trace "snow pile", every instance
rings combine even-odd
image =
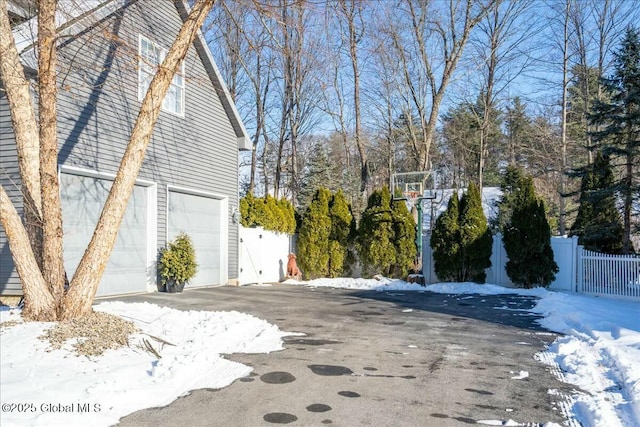
[[[50,351],[48,343],[37,339],[52,323],[27,323],[2,328],[2,357],[0,364],[1,391],[3,407],[0,424],[4,426],[21,425],[72,425],[83,426],[116,424],[121,417],[144,408],[167,405],[180,396],[198,388],[221,388],[250,373],[250,367],[224,359],[221,354],[270,352],[283,349],[282,337],[288,335],[273,325],[252,316],[236,312],[180,311],[146,303],[129,304],[120,302],[110,302],[97,305],[96,310],[118,315],[133,322],[141,332],[134,336],[128,348],[107,351],[102,357],[92,359],[76,356],[66,349]],[[0,311],[0,323],[20,319],[17,310]],[[162,357],[153,356],[152,351],[157,351]],[[154,350],[144,349],[150,345]]]

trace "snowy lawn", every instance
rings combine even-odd
[[[282,337],[289,335],[273,325],[249,315],[236,312],[179,311],[150,304],[108,302],[96,306],[96,310],[111,313],[133,321],[141,333],[136,334],[129,347],[106,352],[103,356],[92,358],[76,356],[67,349],[49,351],[49,345],[37,338],[53,324],[37,323],[22,324],[17,310],[0,311],[0,322],[18,321],[17,325],[5,324],[0,333],[0,395],[2,402],[0,426],[29,425],[107,426],[116,423],[119,418],[142,408],[167,405],[178,397],[198,388],[220,388],[249,373],[251,368],[222,358],[221,354],[269,352],[283,349]],[[537,356],[541,362],[550,364],[558,376],[585,391],[574,394],[568,412],[586,426],[640,426],[640,303],[610,300],[552,292],[543,289],[527,290],[508,289],[492,285],[458,284],[442,284],[425,287],[400,281],[352,279],[321,279],[308,282],[294,282],[306,286],[327,286],[354,289],[396,290],[456,294],[495,294],[514,293],[539,297],[539,302],[531,311],[543,316],[542,326],[565,335],[554,342],[547,350]],[[145,339],[163,356],[159,359],[143,349]],[[529,373],[514,372],[515,378]]]
[[[96,310],[114,314],[132,321],[142,332],[135,335],[129,347],[108,351],[99,357],[90,358],[76,355],[66,349],[49,351],[49,343],[37,339],[52,323],[22,323],[2,328],[0,339],[0,394],[2,406],[0,426],[108,426],[117,423],[121,417],[144,408],[166,405],[193,389],[224,387],[251,372],[250,367],[223,358],[221,354],[270,352],[283,349],[281,337],[291,335],[281,331],[275,326],[252,316],[236,312],[180,311],[146,303],[107,302],[96,306]],[[0,322],[21,321],[17,310],[0,311]],[[143,349],[145,340],[162,355],[160,359]]]

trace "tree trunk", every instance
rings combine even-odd
[[[571,0],[566,0],[566,5],[564,21],[563,72],[562,101],[561,145],[561,160],[560,183],[559,212],[559,235],[564,235],[566,231],[566,209],[565,204],[566,182],[567,160],[567,111],[568,107],[567,102],[568,74],[568,63],[569,19],[571,7]]]
[[[63,259],[63,242],[62,217],[57,169],[58,146],[57,135],[57,84],[56,79],[57,71],[56,48],[56,28],[55,17],[57,0],[40,0],[38,10],[38,68],[39,102],[40,158],[40,176],[42,200],[43,236],[43,257],[42,272],[45,277],[56,306],[59,307],[63,296],[65,284],[65,275]]]
[[[10,249],[18,274],[22,281],[24,297],[24,306],[23,315],[25,319],[41,321],[56,321],[56,305],[53,297],[49,291],[46,283],[29,242],[29,237],[21,222],[20,217],[5,191],[4,187],[0,186],[0,222],[4,228],[8,239]]]
[[[88,247],[79,264],[67,292],[64,297],[61,315],[62,320],[80,317],[91,312],[91,306],[101,278],[112,251],[125,210],[139,171],[164,99],[176,71],[185,56],[204,20],[214,4],[216,0],[200,0],[193,8],[153,79],[145,96],[131,136],[101,215]]]
[[[8,17],[6,0],[0,0],[0,75],[10,108],[10,112],[15,136],[19,170],[22,183],[21,191],[23,196],[24,224],[30,243],[39,266],[42,266],[42,207],[39,172],[39,142],[38,127],[32,102],[29,82],[26,78],[15,44]]]

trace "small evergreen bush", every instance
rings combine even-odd
[[[396,259],[393,272],[395,277],[405,278],[414,267],[417,255],[416,236],[416,229],[415,222],[404,200],[394,200],[392,203],[392,211],[394,238],[393,241],[396,254]]]
[[[358,231],[358,244],[359,254],[365,275],[369,276],[378,273],[389,276],[396,262],[396,254],[394,244],[393,218],[391,207],[391,195],[388,188],[384,187],[383,189],[374,191],[368,198],[367,207],[363,213]]]
[[[513,207],[510,220],[504,227],[504,246],[509,259],[506,265],[506,272],[514,284],[520,287],[527,288],[538,286],[548,287],[553,281],[558,270],[550,243],[551,232],[545,211],[544,203],[536,197],[532,178],[520,173],[520,179],[513,194]]]
[[[471,281],[483,284],[486,278],[485,269],[491,266],[491,259],[493,239],[485,216],[483,211],[479,188],[471,182],[467,190],[460,201],[455,191],[449,200],[447,209],[436,220],[431,239],[431,246],[433,250],[434,269],[439,279],[443,281],[455,281],[460,282]]]
[[[173,241],[169,242],[167,247],[161,250],[159,262],[159,267],[162,285],[174,283],[179,285],[185,284],[197,274],[197,265],[195,251],[189,235],[181,232]]]
[[[458,192],[454,191],[448,203],[447,209],[436,219],[433,231],[431,235],[430,244],[433,252],[434,266],[435,273],[440,280],[447,282],[461,281],[460,272],[462,263],[460,251],[460,246],[459,205]]]
[[[345,273],[349,272],[353,257],[350,253],[352,251],[351,232],[355,221],[351,212],[351,208],[346,199],[341,189],[330,198],[329,213],[331,224],[331,230],[329,238],[329,260],[328,273],[330,277],[337,277]]]
[[[466,193],[464,194],[460,203],[459,230],[462,265],[462,281],[472,281],[478,283],[484,283],[486,278],[485,269],[491,267],[491,260],[493,238],[490,231],[486,217],[483,211],[480,191],[477,185],[470,183]]]
[[[303,273],[306,278],[311,278],[326,277],[329,271],[330,248],[329,239],[331,231],[331,219],[329,215],[329,204],[331,195],[328,189],[320,188],[316,192],[303,217],[298,236],[298,262]]]

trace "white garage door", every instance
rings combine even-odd
[[[147,291],[146,259],[147,255],[147,188],[136,185],[127,207],[125,215],[118,234],[116,243],[97,292],[99,296],[112,295]],[[61,200],[63,216],[65,268],[70,281],[90,240],[113,181],[96,178],[63,173],[61,177]]]
[[[203,196],[190,194],[174,191],[169,191],[168,204],[168,239],[172,240],[181,232],[188,234],[194,245],[198,267],[196,276],[189,282],[189,286],[201,286],[221,284],[221,200]]]

